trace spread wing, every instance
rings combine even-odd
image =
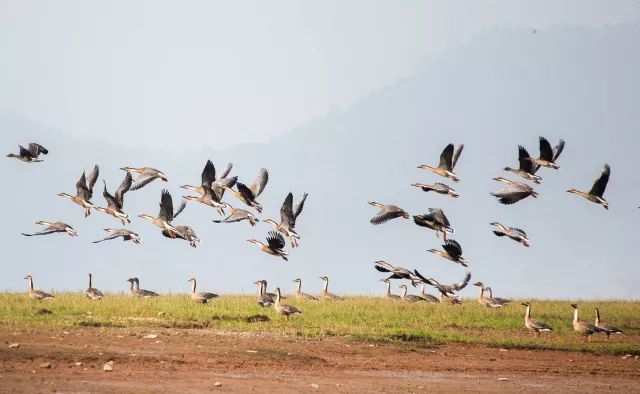
[[[272,249],[276,250],[280,250],[284,248],[285,244],[285,242],[284,237],[280,234],[274,231],[270,231],[266,239],[269,247]]]
[[[36,143],[29,143],[28,147],[28,151],[29,151],[32,157],[37,158],[41,153],[46,155],[47,153],[48,155],[48,150],[42,146]]]
[[[445,250],[452,258],[456,259],[460,258],[462,254],[462,250],[460,245],[457,241],[450,239],[452,240],[447,240],[443,246]]]
[[[308,193],[304,193],[302,198],[298,204],[295,210],[294,215],[294,221],[299,216],[303,209],[304,205],[305,202],[308,195]]]
[[[167,190],[163,189],[161,193],[160,209],[158,217],[170,222],[172,221],[174,217],[173,204],[171,194]]]
[[[532,175],[538,170],[537,166],[531,160],[527,160],[530,156],[530,155],[523,145],[518,145],[519,153],[519,168],[524,171]]]
[[[107,202],[108,206],[116,208],[118,208],[118,203],[115,197],[110,194],[107,190],[106,182],[103,178],[104,189],[103,190],[103,196]]]
[[[451,286],[457,291],[459,291],[465,288],[469,282],[471,278],[471,274],[470,272],[466,272],[466,274],[462,281],[456,283]]]
[[[462,144],[458,146],[458,147],[454,154],[452,161],[452,169],[455,168],[455,167],[464,147],[464,145]]]
[[[229,163],[228,163],[226,167],[219,175],[217,179],[220,180],[221,180],[227,177],[232,169],[233,165],[231,162]]]
[[[527,191],[522,191],[514,190],[509,188],[505,188],[495,193],[490,194],[498,198],[500,203],[507,205],[513,204],[529,196],[531,193]]]
[[[90,200],[91,196],[91,194],[87,188],[87,184],[85,172],[83,171],[81,176],[79,180],[77,181],[76,186],[77,195],[80,196],[86,200]]]
[[[216,178],[216,171],[214,166],[211,160],[207,160],[207,161],[201,175],[201,184],[210,187],[213,182],[215,182]]]
[[[450,226],[448,219],[441,208],[429,208],[429,211],[433,218],[441,224],[446,226]]]
[[[221,201],[224,195],[225,187],[231,188],[236,185],[237,180],[237,176],[225,178],[219,180],[212,183],[211,189],[215,196],[217,201]]]
[[[156,179],[156,176],[151,174],[141,174],[132,185],[130,188],[131,191],[134,191],[140,189]]]
[[[402,216],[404,211],[397,207],[387,205],[378,212],[378,214],[371,218],[370,223],[377,225],[384,223],[392,219]]]
[[[25,157],[36,157],[32,155],[31,151],[27,149],[20,145],[19,146],[19,155]]]
[[[269,177],[268,171],[264,168],[263,167],[260,171],[258,176],[254,182],[250,187],[251,190],[255,198],[256,198],[261,194],[265,187],[268,181]]]
[[[182,200],[176,211],[174,212],[173,216],[174,220],[185,208],[187,204],[187,200],[183,199]]]
[[[512,227],[510,227],[510,231],[511,230],[515,232],[519,235],[526,238],[527,236],[525,231],[521,229]]]
[[[239,193],[243,196],[245,200],[250,201],[251,201],[255,200],[255,196],[252,190],[244,184],[237,181],[236,186],[237,188]]]
[[[541,136],[539,139],[540,154],[540,158],[550,162],[553,162],[553,151],[551,146],[547,139]]]
[[[293,194],[290,192],[286,197],[282,205],[280,210],[281,222],[282,224],[292,229],[295,225],[295,218],[293,212]]]
[[[454,145],[450,143],[445,147],[440,156],[440,158],[439,167],[450,171],[452,170],[452,163],[454,151]]]
[[[605,164],[600,176],[594,183],[589,193],[590,194],[595,196],[602,197],[605,191],[610,175],[610,168],[608,164]]]
[[[123,180],[118,188],[115,193],[115,199],[118,203],[118,207],[121,209],[123,205],[123,198],[125,193],[131,188],[132,182],[132,177],[131,173],[127,172]],[[106,184],[105,186],[105,191],[106,189]]]
[[[86,184],[89,195],[89,198],[92,198],[93,188],[97,180],[99,173],[99,168],[96,164],[86,179]]]
[[[558,145],[554,148],[553,153],[553,161],[555,162],[562,152],[564,148],[565,144],[565,141],[562,139],[560,139]]]

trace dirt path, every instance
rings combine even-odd
[[[334,338],[315,340],[278,336],[219,332],[206,330],[146,329],[101,329],[91,328],[53,329],[47,328],[33,329],[0,327],[0,387],[2,392],[204,392],[213,391],[236,392],[310,392],[368,392],[473,391],[545,391],[553,390],[589,392],[596,391],[631,392],[640,391],[640,359],[551,351],[502,350],[477,346],[451,345],[428,347],[415,343],[393,344],[369,344]],[[103,365],[113,360],[113,372],[103,372]],[[19,348],[9,348],[14,343],[20,343]],[[143,338],[150,334],[158,335],[154,338]]]

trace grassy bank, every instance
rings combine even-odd
[[[423,303],[417,304],[400,303],[373,297],[351,297],[341,302],[323,302],[301,301],[290,298],[286,301],[303,310],[303,315],[293,317],[288,323],[272,309],[257,306],[254,296],[226,296],[208,305],[195,304],[187,295],[167,295],[152,299],[139,299],[124,295],[107,295],[102,301],[91,301],[77,293],[56,293],[56,300],[39,302],[28,299],[26,294],[1,293],[0,298],[0,325],[45,325],[60,326],[205,328],[234,331],[269,332],[310,337],[335,336],[374,341],[413,341],[427,345],[454,342],[513,348],[576,350],[620,354],[640,354],[640,302],[609,301],[580,303],[581,319],[593,322],[595,306],[599,307],[604,319],[625,331],[626,335],[614,337],[608,344],[602,335],[594,335],[594,343],[584,344],[571,327],[572,310],[568,301],[533,301],[532,317],[546,321],[555,331],[538,339],[525,329],[523,323],[524,308],[516,301],[502,309],[489,309],[481,306],[473,300],[467,300],[462,306],[454,306]],[[271,320],[256,322],[254,316],[266,316]]]

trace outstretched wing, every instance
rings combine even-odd
[[[295,218],[293,212],[293,193],[289,192],[284,201],[281,207],[280,211],[281,223],[289,228],[293,228],[295,225]]]
[[[225,187],[231,188],[236,185],[237,180],[237,176],[233,176],[235,177],[224,178],[216,181],[211,184],[211,189],[215,196],[217,201],[221,201],[224,195]]]
[[[268,181],[269,177],[268,171],[264,168],[263,167],[260,171],[258,176],[254,182],[250,187],[251,190],[255,198],[256,198],[261,194],[265,187]]]
[[[521,236],[526,238],[527,236],[525,231],[521,229],[512,227],[508,228]]]
[[[439,208],[429,208],[429,211],[434,219],[443,225],[448,226],[450,225],[449,221],[445,214],[443,210]]]
[[[36,157],[34,156],[33,156],[31,151],[30,150],[25,148],[21,145],[17,145],[19,146],[19,155],[23,157]]]
[[[111,207],[117,208],[118,206],[117,199],[116,201],[115,197],[110,194],[107,189],[106,181],[103,179],[104,188],[103,191],[103,196],[107,202],[107,204]]]
[[[281,234],[274,231],[270,231],[266,239],[268,244],[270,248],[275,250],[279,250],[283,249],[285,245],[285,241],[283,236]]]
[[[216,171],[214,166],[211,160],[207,160],[207,161],[201,175],[201,184],[204,186],[210,187],[213,182],[215,182],[216,178]]]
[[[91,193],[88,191],[87,186],[86,176],[84,171],[83,171],[81,176],[78,181],[77,180],[76,187],[77,195],[88,201],[91,197]]]
[[[553,151],[551,146],[547,139],[544,137],[540,136],[539,138],[540,158],[550,162],[553,162]]]
[[[220,180],[221,180],[227,177],[232,169],[233,165],[233,163],[229,162],[226,167],[219,175],[217,179]]]
[[[469,282],[471,278],[471,274],[470,272],[466,272],[466,274],[462,281],[456,283],[451,286],[457,291],[459,291],[465,288]]]
[[[28,145],[28,149],[33,158],[37,158],[41,153],[46,155],[47,153],[48,155],[48,150],[42,146],[36,143],[29,143]]]
[[[558,145],[554,148],[553,153],[553,161],[555,162],[562,152],[564,148],[565,144],[565,141],[562,139],[560,139]]]
[[[495,193],[490,194],[498,198],[500,203],[507,205],[513,204],[529,196],[531,192],[523,191],[515,191],[509,188],[505,188]]]
[[[140,189],[156,179],[156,176],[149,174],[140,174],[130,188],[131,191],[134,191]]]
[[[167,221],[167,222],[171,222],[174,217],[173,204],[171,194],[164,188],[161,193],[160,209],[158,217]]]
[[[115,199],[118,204],[118,208],[122,209],[123,203],[123,198],[125,193],[131,188],[132,182],[132,177],[131,173],[127,172],[123,180],[118,188],[115,193]],[[105,186],[105,191],[106,189],[106,184]]]
[[[303,209],[304,205],[305,202],[308,195],[308,193],[304,193],[302,198],[298,204],[295,210],[294,215],[294,221],[299,216]]]
[[[174,212],[173,216],[174,220],[185,208],[187,204],[187,203],[186,199],[182,199],[182,200],[176,211]]]
[[[462,250],[460,244],[456,241],[452,239],[445,241],[443,247],[445,250],[451,257],[455,259],[459,258],[462,254]]]
[[[524,146],[520,145],[518,146],[519,154],[518,158],[519,162],[519,166],[520,170],[524,171],[532,175],[537,171],[538,166],[534,164],[531,160],[527,160],[530,156],[530,155]]]
[[[454,151],[454,145],[450,143],[445,147],[440,156],[440,158],[439,167],[447,170],[450,171],[452,170],[452,163]]]
[[[455,167],[464,147],[464,144],[460,144],[456,150],[455,149],[454,155],[452,161],[452,169],[455,168]]]
[[[255,196],[252,190],[244,184],[237,181],[236,186],[237,188],[239,193],[243,196],[245,200],[250,201],[251,201],[255,200]]]
[[[610,175],[610,168],[608,164],[605,164],[600,176],[594,183],[589,193],[590,194],[595,196],[602,197],[605,191]]]
[[[400,208],[388,206],[383,207],[378,213],[378,214],[371,218],[370,223],[377,225],[384,223],[392,219],[402,216],[403,211]]]

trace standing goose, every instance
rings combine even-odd
[[[168,191],[163,189],[161,193],[160,209],[157,218],[147,214],[140,214],[139,217],[149,221],[163,230],[167,230],[169,235],[173,233],[176,229],[171,223],[175,217],[180,214],[186,205],[186,202],[183,202],[174,214],[172,196]]]
[[[526,232],[518,228],[510,227],[508,228],[498,222],[493,222],[489,224],[493,226],[497,229],[493,231],[496,236],[501,237],[506,236],[513,240],[518,242],[522,244],[527,247],[531,246],[530,245],[530,241],[527,237]]]
[[[429,249],[428,252],[434,253],[439,255],[444,258],[468,268],[469,261],[462,257],[462,249],[460,245],[457,241],[451,239],[446,241],[442,246],[446,250],[442,251],[434,249]]]
[[[403,284],[398,287],[402,289],[402,293],[400,297],[401,301],[414,303],[415,302],[423,302],[427,300],[417,295],[407,295],[407,290],[408,292],[407,285]]]
[[[415,187],[420,188],[425,192],[433,191],[434,192],[440,194],[448,195],[454,198],[459,197],[459,194],[452,188],[442,183],[427,184],[419,183],[415,183],[411,185]]]
[[[460,155],[464,147],[461,143],[454,152],[454,145],[450,143],[445,147],[440,156],[440,161],[438,167],[434,167],[424,164],[417,167],[423,169],[429,169],[434,173],[440,176],[451,179],[455,182],[459,182],[459,178],[453,171]]]
[[[425,283],[421,282],[420,286],[421,292],[420,291],[420,296],[428,302],[433,303],[439,303],[440,301],[438,298],[432,295],[425,292]]]
[[[84,171],[76,184],[76,195],[74,196],[64,193],[58,193],[58,195],[69,199],[75,203],[81,206],[85,209],[85,218],[91,214],[90,209],[95,207],[90,201],[93,194],[93,188],[97,180],[99,173],[99,168],[96,164],[87,178]]]
[[[115,239],[122,236],[123,241],[131,241],[136,244],[140,244],[140,238],[138,234],[134,232],[127,229],[118,229],[106,228],[103,230],[111,234],[101,240],[93,241],[93,243],[98,243],[106,241]]]
[[[480,287],[480,291],[477,297],[478,304],[488,307],[490,306],[490,302],[488,299],[484,297],[485,287],[484,283],[482,282],[477,282],[473,285]]]
[[[199,202],[203,204],[217,209],[220,214],[224,216],[224,208],[226,208],[226,204],[221,202],[222,192],[219,199],[212,189],[212,185],[216,180],[215,168],[211,160],[208,160],[201,174],[201,187],[195,190],[199,192],[202,190],[201,197],[193,196],[182,196],[187,200]],[[185,185],[181,188],[193,188],[189,185]]]
[[[218,223],[232,223],[239,222],[247,220],[252,227],[253,227],[257,224],[258,220],[252,213],[243,209],[233,207],[229,204],[225,203],[227,209],[230,209],[231,213],[225,218],[221,220],[212,220],[213,222]]]
[[[288,261],[287,257],[288,253],[284,251],[285,243],[284,237],[280,234],[274,231],[270,231],[266,238],[267,244],[261,242],[253,239],[247,241],[256,245],[264,252],[274,256],[281,257],[283,260]]]
[[[65,223],[61,222],[52,222],[44,221],[40,220],[35,223],[41,225],[46,225],[47,227],[43,230],[32,234],[20,233],[25,236],[33,236],[44,235],[61,232],[67,233],[70,236],[77,236],[78,232],[69,225]]]
[[[104,185],[103,196],[107,202],[107,208],[99,207],[95,207],[96,210],[100,211],[119,219],[122,223],[124,225],[131,222],[128,214],[124,213],[123,208],[123,202],[124,194],[130,189],[132,182],[132,176],[128,171],[125,177],[116,191],[115,195],[111,195],[107,190],[106,182],[103,180]]]
[[[545,323],[539,320],[535,319],[531,319],[530,314],[531,306],[529,302],[525,302],[525,303],[520,304],[526,307],[526,310],[524,319],[525,327],[530,330],[536,333],[536,336],[539,337],[541,332],[550,332],[554,330],[551,327]]]
[[[605,333],[606,335],[607,340],[609,340],[611,334],[623,334],[623,331],[616,327],[606,323],[600,320],[600,313],[598,308],[595,308],[595,314],[596,312],[595,321],[595,327],[601,332]]]
[[[537,166],[541,166],[554,169],[558,169],[560,168],[555,162],[564,149],[565,141],[562,139],[560,139],[558,144],[553,150],[547,139],[541,136],[539,139],[540,157],[538,158],[530,157],[526,159],[530,161]]]
[[[511,303],[511,300],[503,298],[497,297],[494,298],[492,294],[492,288],[490,287],[486,287],[485,290],[489,292],[489,300],[491,303],[493,307],[501,307],[505,306],[510,303]]]
[[[39,301],[44,300],[51,300],[55,298],[54,296],[41,290],[34,290],[33,284],[33,280],[31,275],[28,275],[23,279],[28,280],[28,296],[31,298]]]
[[[401,296],[394,294],[391,293],[391,284],[390,279],[386,278],[381,281],[384,282],[386,286],[385,298],[395,301],[397,301],[401,300]]]
[[[439,233],[442,232],[444,241],[446,241],[446,233],[455,233],[455,230],[451,227],[448,219],[444,213],[442,209],[436,208],[428,208],[429,213],[421,215],[414,215],[413,218],[415,224],[422,227],[426,227],[436,231],[436,238],[439,238]]]
[[[585,342],[588,340],[590,343],[593,334],[599,330],[595,326],[584,321],[578,319],[578,304],[570,304],[574,310],[573,318],[573,322],[572,322],[574,330],[584,337]]]
[[[392,205],[386,205],[375,202],[368,202],[368,204],[375,207],[381,209],[372,219],[371,217],[370,223],[377,225],[381,224],[393,219],[401,217],[405,219],[409,219],[409,214],[400,208],[396,206]]]
[[[280,212],[281,221],[278,224],[275,220],[267,219],[264,222],[271,224],[275,227],[277,231],[288,237],[293,248],[297,247],[299,243],[300,237],[294,229],[297,218],[300,214],[304,206],[305,201],[308,195],[307,193],[304,193],[302,198],[296,207],[295,212],[293,209],[293,194],[290,192],[286,197],[281,207]]]
[[[277,314],[284,315],[287,321],[288,321],[290,315],[302,314],[302,312],[297,308],[290,305],[281,303],[281,292],[279,287],[275,289],[276,295],[274,306]]]
[[[492,196],[497,197],[499,202],[502,204],[508,205],[513,204],[530,196],[537,198],[539,194],[529,185],[519,182],[512,181],[502,177],[497,177],[493,179],[507,184],[507,186],[500,190],[494,193],[490,193]]]
[[[328,291],[329,279],[327,276],[321,276],[320,279],[324,280],[324,284],[322,292],[320,298],[322,300],[334,300],[339,301],[344,300],[344,298],[335,294],[331,293]]]
[[[209,302],[218,298],[219,296],[216,294],[208,292],[197,292],[196,289],[196,280],[195,278],[191,278],[187,281],[192,283],[192,285],[191,298],[195,301],[199,303],[205,304]]]
[[[139,283],[139,278],[135,277],[127,280],[132,283],[131,291],[132,295],[145,298],[156,297],[160,295],[152,291],[141,289],[140,290]]]
[[[539,167],[530,160],[529,161],[530,156],[526,149],[521,145],[518,146],[519,152],[519,168],[515,169],[506,166],[503,170],[511,172],[527,180],[532,181],[537,184],[540,184],[542,177],[535,175],[535,173]]]
[[[161,179],[165,182],[169,181],[168,180],[167,176],[162,172],[156,169],[149,167],[139,167],[141,168],[128,167],[126,166],[119,169],[132,173],[131,172],[139,174],[139,175],[133,183],[130,190],[134,191],[139,189],[145,186],[151,182],[156,179]]]
[[[104,296],[102,292],[92,286],[92,273],[88,273],[89,278],[89,282],[88,287],[84,292],[85,296],[90,299],[93,300],[99,300],[103,298]]]
[[[205,191],[203,184],[206,184],[212,191],[216,201],[220,202],[223,197],[225,189],[233,187],[237,181],[237,177],[228,177],[228,176],[234,164],[229,163],[223,172],[215,176],[215,168],[209,159],[202,172],[201,179],[201,186],[182,185],[181,188],[182,188],[194,191],[201,195],[205,195]],[[205,183],[205,173],[212,170],[207,167],[213,167],[213,182]],[[210,181],[212,179],[207,176],[206,180]]]
[[[239,182],[236,183],[237,190],[233,190],[231,187],[225,186],[226,189],[230,191],[239,199],[249,206],[255,208],[260,214],[262,211],[262,206],[256,199],[263,191],[269,179],[268,171],[263,167],[260,171],[258,176],[254,182],[249,186]]]
[[[259,289],[257,299],[258,304],[263,307],[267,307],[273,305],[275,302],[276,295],[273,293],[269,293],[265,290],[267,290],[267,280],[259,280],[253,283],[259,285]]]
[[[317,300],[317,298],[309,294],[302,292],[301,289],[302,279],[298,278],[293,281],[296,283],[296,290],[295,295],[297,299],[310,300]]]
[[[40,154],[48,155],[48,150],[41,145],[34,143],[29,143],[27,148],[22,147],[24,146],[19,145],[19,154],[9,153],[6,157],[15,158],[21,161],[29,163],[41,162],[44,160],[38,159]]]
[[[607,164],[605,164],[600,176],[594,183],[591,189],[588,193],[580,191],[576,189],[571,189],[566,192],[577,194],[590,201],[602,205],[606,209],[608,209],[609,205],[607,201],[602,197],[605,191],[609,180],[610,174],[610,166]]]
[[[457,292],[465,288],[470,280],[471,276],[471,272],[466,272],[465,276],[462,281],[449,285],[443,285],[433,278],[426,278],[420,274],[417,270],[414,270],[415,275],[423,282],[431,285],[437,288],[441,295],[445,297],[452,298],[457,298]]]
[[[379,260],[374,263],[375,269],[380,272],[391,273],[391,276],[390,276],[384,280],[397,279],[406,279],[411,281],[413,286],[416,286],[421,280],[417,277],[410,271],[402,267],[393,265],[383,260]]]

